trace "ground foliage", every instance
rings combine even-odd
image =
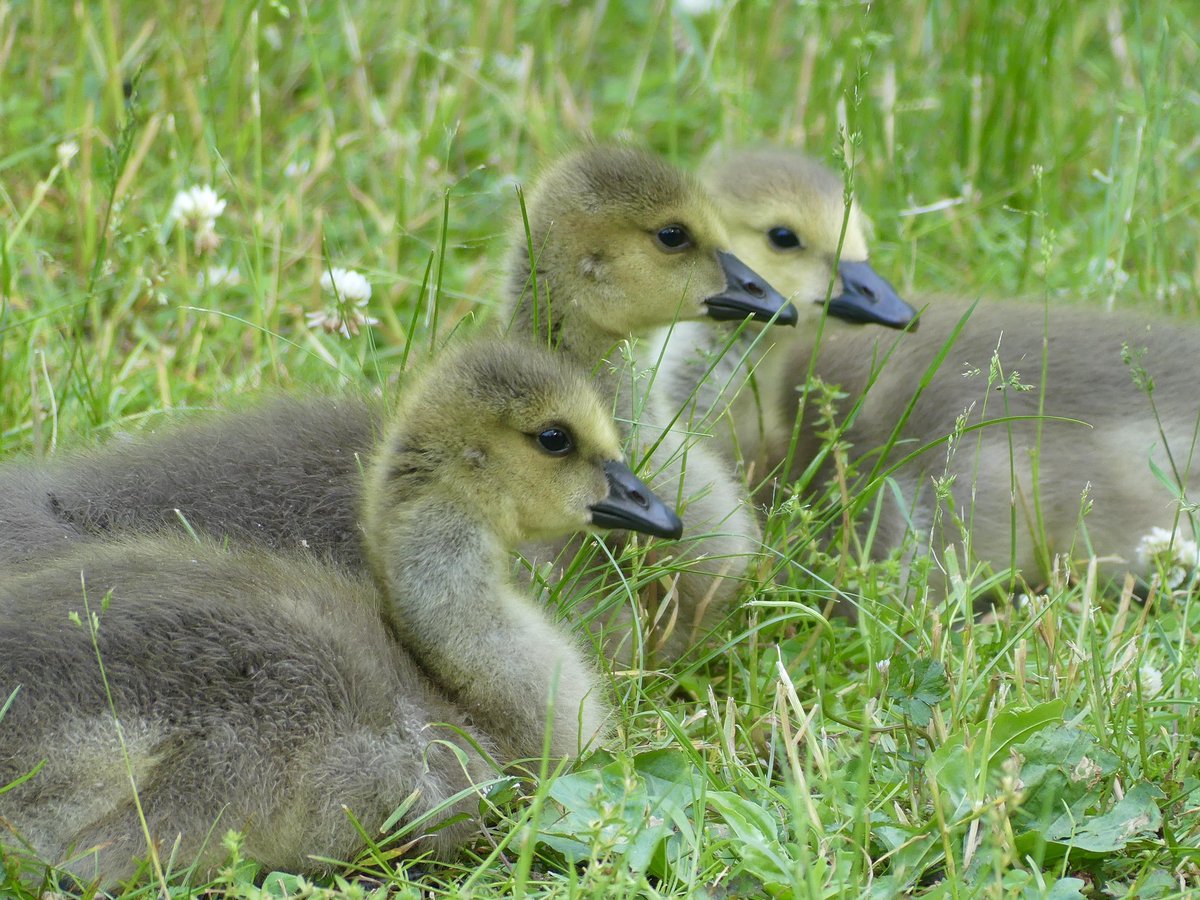
[[[747,3],[674,3],[360,2],[18,2],[0,3],[0,451],[40,457],[169,422],[193,410],[244,402],[263,386],[392,391],[406,369],[494,306],[507,233],[520,214],[516,189],[542,162],[586,137],[635,139],[690,167],[716,143],[787,142],[841,165],[876,223],[872,262],[907,295],[1073,297],[1103,307],[1157,308],[1186,320],[1199,314],[1200,27],[1189,3],[1055,0]],[[503,779],[489,789],[490,829],[459,865],[406,862],[394,853],[412,836],[375,834],[362,858],[316,885],[280,872],[258,881],[230,838],[231,865],[212,890],[232,896],[366,896],[1026,897],[1179,896],[1200,887],[1199,612],[1193,581],[1154,592],[1148,604],[1091,583],[1085,565],[980,622],[970,616],[977,576],[965,572],[946,601],[925,590],[923,568],[866,562],[856,542],[813,539],[821,505],[794,501],[772,512],[759,580],[721,632],[673,669],[613,673],[621,720],[612,746],[557,777]],[[364,314],[379,321],[348,337],[309,324],[308,313],[338,314],[319,279],[333,266],[361,271],[374,287]],[[208,183],[227,204],[204,241],[168,216],[178,191]],[[42,872],[11,853],[0,856],[0,889],[34,896],[17,878]],[[820,615],[835,586],[860,608],[856,623]],[[162,892],[148,874],[127,896]],[[189,891],[180,872],[169,892]]]

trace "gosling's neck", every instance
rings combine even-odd
[[[368,520],[370,562],[387,600],[388,617],[400,641],[430,675],[494,741],[504,763],[541,757],[546,733],[551,733],[550,756],[572,756],[600,733],[606,715],[601,691],[570,637],[558,630],[537,606],[519,593],[509,579],[514,542],[479,517],[479,504],[448,498],[426,498],[404,503],[389,511],[384,528]],[[554,715],[547,718],[547,704],[552,696]]]
[[[583,368],[602,373],[610,367],[610,363],[621,364],[621,345],[626,337],[623,333],[604,330],[587,319],[578,308],[578,304],[567,292],[556,290],[552,281],[543,276],[538,285],[537,297],[527,286],[503,320],[509,335],[522,340],[530,340],[566,356]]]
[[[386,615],[403,641],[422,657],[438,651],[458,656],[468,654],[473,633],[482,623],[469,615],[454,623],[452,617],[478,597],[511,589],[507,573],[512,548],[461,504],[441,499],[409,500],[389,511],[385,525],[368,524],[371,567],[387,598]]]

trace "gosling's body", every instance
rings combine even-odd
[[[1037,415],[1044,394],[1043,415],[1083,419],[1090,427],[1044,421],[1026,422],[990,426],[964,436],[950,458],[940,446],[893,473],[904,503],[885,487],[874,552],[888,553],[914,532],[918,546],[961,544],[964,526],[970,530],[970,561],[985,561],[998,570],[1013,564],[1031,584],[1045,579],[1054,554],[1115,556],[1101,566],[1115,576],[1129,568],[1147,575],[1137,558],[1137,543],[1152,527],[1174,528],[1178,504],[1149,466],[1151,457],[1163,471],[1186,477],[1196,469],[1192,448],[1200,402],[1186,363],[1200,356],[1200,328],[1131,313],[1109,315],[1056,302],[1047,313],[1039,303],[981,300],[914,407],[888,460],[952,435],[961,413],[969,424],[1006,415]],[[803,421],[795,421],[808,372],[844,391],[839,420],[845,420],[865,390],[862,406],[844,435],[860,471],[872,469],[925,375],[972,304],[937,297],[922,310],[919,329],[896,335],[826,319],[818,344],[816,319],[791,334],[772,333],[776,347],[758,367],[756,381],[761,407],[735,410],[737,440],[776,485],[799,477],[819,453],[815,403],[806,403]],[[832,258],[843,207],[840,180],[811,160],[791,151],[767,150],[733,154],[714,164],[705,178],[726,215],[735,250],[783,290],[801,299],[833,277]],[[1122,343],[1149,350],[1142,363],[1156,381],[1154,399],[1176,467],[1169,465],[1150,404],[1121,358]],[[852,209],[843,246],[843,259],[866,260],[866,240],[857,209]],[[931,478],[953,476],[953,498],[936,533],[931,534],[936,505]],[[992,358],[996,351],[1005,377],[1016,372],[1031,391],[986,389]],[[803,247],[780,248],[772,237],[774,225],[784,225],[800,237]],[[1088,484],[1093,507],[1079,529],[1082,493]],[[1035,490],[1031,454],[1036,447],[1040,469]],[[872,295],[886,295],[886,283],[869,282]],[[1043,379],[1042,337],[1049,341]],[[1179,536],[1194,536],[1185,521]]]
[[[268,549],[305,549],[351,567],[361,567],[364,561],[357,511],[366,456],[380,434],[381,411],[368,401],[348,395],[339,397],[278,397],[253,409],[203,415],[183,425],[143,437],[113,440],[97,451],[64,455],[43,466],[17,461],[0,466],[0,565],[86,540],[183,529]]]
[[[442,805],[491,772],[472,742],[501,764],[570,756],[602,735],[607,711],[603,689],[574,644],[510,583],[508,558],[519,541],[612,524],[677,537],[679,522],[621,463],[617,433],[600,399],[585,379],[546,351],[486,341],[448,351],[423,375],[410,382],[386,441],[371,457],[364,516],[374,580],[304,554],[222,549],[211,542],[169,536],[80,545],[57,557],[30,558],[0,578],[0,694],[19,689],[0,728],[0,776],[6,785],[47,759],[46,768],[0,798],[0,815],[46,859],[106,884],[128,876],[145,850],[111,716],[120,716],[151,836],[166,854],[179,836],[181,863],[209,873],[222,857],[218,838],[230,827],[247,832],[246,856],[261,865],[307,872],[322,867],[309,856],[349,858],[362,843],[342,804],[372,833],[416,790],[406,822]],[[89,631],[68,621],[72,609],[87,623],[83,597],[99,616],[97,647],[114,700],[110,709]],[[447,828],[417,846],[444,855],[470,834],[470,823]],[[447,816],[478,808],[470,796],[447,807]],[[546,435],[567,437],[564,447],[546,446]]]
[[[545,173],[529,194],[529,237],[521,230],[514,239],[506,304],[497,317],[509,335],[551,346],[598,379],[636,455],[658,443],[644,469],[657,491],[678,500],[689,540],[675,548],[675,612],[662,618],[671,625],[657,637],[658,660],[668,662],[682,654],[701,633],[725,614],[761,544],[761,533],[741,483],[699,433],[689,430],[669,403],[651,398],[656,378],[666,382],[666,372],[654,373],[663,339],[677,320],[705,327],[701,320],[754,317],[790,321],[795,312],[752,271],[723,252],[728,241],[715,208],[699,184],[657,157],[629,148],[592,148],[568,156]],[[608,650],[627,660],[630,647]]]
[[[413,791],[418,798],[403,820],[410,822],[491,775],[491,769],[455,728],[469,732],[489,753],[497,746],[484,729],[431,684],[382,626],[373,585],[306,556],[231,551],[183,537],[83,545],[0,581],[0,694],[20,688],[0,727],[0,784],[6,784],[46,763],[32,779],[0,796],[0,815],[43,861],[61,865],[85,881],[107,884],[130,878],[148,853],[130,788],[131,771],[150,832],[164,861],[175,852],[177,870],[195,863],[203,880],[226,858],[221,838],[231,828],[245,834],[244,855],[265,868],[309,873],[324,867],[313,858],[350,859],[363,844],[343,806],[372,834]],[[446,855],[468,838],[476,824],[466,819],[423,838],[417,850]],[[477,810],[477,799],[469,797],[446,807],[411,837],[453,816]],[[126,745],[122,749],[97,661],[97,648]],[[86,627],[85,590],[89,610],[99,617],[96,648]],[[74,610],[85,625],[75,625],[67,617]]]
[[[1178,521],[1180,539],[1195,536],[1171,489],[1151,470],[1151,460],[1170,480],[1195,485],[1199,453],[1195,443],[1200,397],[1186,362],[1200,357],[1200,330],[1183,323],[1134,314],[1105,314],[1079,307],[1044,308],[1037,303],[981,301],[971,313],[945,360],[919,398],[889,459],[897,461],[913,450],[953,434],[960,413],[967,425],[1015,414],[1080,419],[1087,426],[1051,421],[998,424],[964,435],[948,460],[944,444],[894,472],[920,546],[958,544],[961,563],[964,528],[970,531],[970,557],[1000,569],[1013,565],[1032,584],[1044,583],[1056,553],[1078,560],[1094,554],[1101,556],[1101,570],[1116,578],[1128,570],[1149,575],[1136,553],[1141,538],[1157,527],[1173,531]],[[922,378],[971,306],[961,301],[935,300],[923,311],[919,331],[873,342],[867,335],[837,329],[822,341],[814,372],[846,393],[846,411],[867,388],[870,353],[895,345],[845,437],[859,463],[887,442]],[[908,533],[905,511],[885,488],[879,534],[881,552],[900,546]],[[1136,386],[1121,353],[1124,342],[1133,350],[1147,349],[1141,363],[1155,381],[1153,397],[1163,434],[1145,392]],[[931,534],[936,504],[931,478],[953,475],[953,498],[938,530]],[[820,450],[809,413],[800,429],[793,475]],[[1030,391],[987,387],[994,355],[1005,378],[1015,375]],[[811,357],[793,352],[783,384],[802,383]],[[766,449],[769,460],[784,460],[791,437],[780,430]],[[780,397],[779,417],[795,409],[795,401]],[[1091,510],[1082,518],[1084,488]],[[1042,365],[1043,337],[1048,340],[1044,374]],[[1039,471],[1034,483],[1035,452]]]
[[[35,464],[24,461],[9,461],[0,468],[0,566],[5,566],[39,553],[59,551],[85,539],[85,533],[68,521],[64,521],[57,515],[50,502],[55,482],[54,474]]]

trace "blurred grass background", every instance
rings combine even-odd
[[[1110,307],[1155,307],[1187,320],[1200,313],[1200,24],[1192,3],[1031,0],[860,2],[553,2],[159,2],[0,1],[0,452],[39,456],[166,420],[167,411],[232,404],[264,385],[388,388],[404,361],[428,353],[463,316],[484,317],[496,299],[507,237],[520,215],[515,187],[556,154],[584,139],[633,139],[690,168],[714,145],[772,141],[847,160],[855,191],[875,221],[872,263],[906,295],[1044,295]],[[953,701],[929,728],[940,741],[967,734],[1012,699],[1029,706],[1066,699],[1123,765],[1098,805],[1121,795],[1120,778],[1177,783],[1166,837],[1117,852],[1109,869],[1088,865],[1088,890],[1196,885],[1196,673],[1191,611],[1149,623],[1128,606],[1098,610],[1080,588],[1065,586],[1050,606],[1062,622],[1013,620],[986,634],[943,630],[936,610],[920,623],[834,624],[840,639],[828,647],[791,618],[752,611],[717,663],[639,686],[616,763],[631,767],[634,751],[677,746],[724,792],[779,812],[769,846],[787,878],[735,862],[750,842],[728,797],[709,810],[716,830],[699,832],[691,857],[650,879],[598,855],[586,873],[551,857],[494,853],[476,868],[442,872],[434,892],[649,894],[884,896],[903,891],[949,896],[1041,896],[1073,863],[1024,845],[978,810],[951,822],[921,764],[932,745],[915,729],[904,742],[889,731],[929,672],[909,665],[914,694],[888,694],[886,660],[933,656],[953,677]],[[381,321],[351,340],[306,327],[305,314],[325,306],[318,279],[331,265],[361,270],[375,287],[368,313]],[[177,191],[208,183],[229,203],[217,224],[221,246],[202,255],[167,216]],[[1133,702],[1138,660],[1154,658],[1164,670],[1173,701],[1150,714]],[[874,597],[904,594],[884,565],[859,573]],[[874,728],[858,732],[824,716],[826,706]],[[212,283],[215,265],[237,269],[238,283]],[[520,844],[531,806],[506,835]],[[789,720],[795,744],[772,743]],[[410,892],[405,874],[385,886]]]

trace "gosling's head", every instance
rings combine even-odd
[[[702,170],[703,179],[720,208],[735,252],[803,307],[824,303],[831,279],[835,279],[828,314],[855,323],[873,322],[901,329],[914,321],[917,311],[899,297],[894,288],[868,264],[867,221],[855,202],[851,205],[839,262],[835,262],[845,213],[842,179],[827,167],[795,151],[778,147],[735,151],[713,157]]]
[[[586,320],[586,327],[618,339],[688,319],[773,320],[781,324],[795,324],[795,310],[769,284],[729,252],[728,239],[718,212],[699,182],[654,155],[628,147],[594,147],[570,154],[546,171],[526,199],[530,236],[521,229],[514,242],[509,301],[541,308],[535,312],[539,322],[561,322],[567,317]],[[538,298],[531,295],[529,243],[536,263]]]
[[[387,503],[401,503],[419,495],[470,510],[509,546],[593,528],[617,527],[665,537],[680,537],[682,521],[635,476],[623,461],[619,438],[610,414],[592,383],[557,355],[528,343],[477,339],[446,351],[406,388],[393,428],[375,464],[374,497],[367,497],[368,524],[374,511],[385,518]]]

